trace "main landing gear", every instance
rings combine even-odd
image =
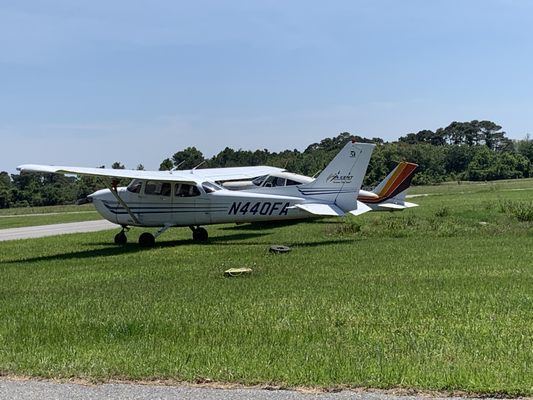
[[[155,239],[163,233],[173,225],[166,225],[161,228],[154,234],[147,232],[143,232],[139,237],[138,243],[142,247],[153,247],[155,244]],[[208,233],[205,228],[199,227],[189,226],[192,232],[193,240],[196,242],[206,242],[208,239]],[[122,230],[114,236],[114,243],[117,245],[125,245],[127,242],[127,237],[125,232],[129,230],[125,225]]]
[[[206,242],[208,239],[208,233],[206,229],[201,227],[197,227],[191,226],[189,227],[192,231],[194,241],[201,242]]]

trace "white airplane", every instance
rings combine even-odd
[[[309,183],[281,188],[275,193],[254,193],[243,191],[235,192],[226,189],[214,182],[235,179],[245,179],[282,170],[274,167],[243,167],[212,169],[196,169],[185,171],[146,171],[38,165],[21,165],[17,169],[22,172],[35,172],[77,175],[86,175],[113,179],[106,183],[107,189],[100,190],[88,196],[99,213],[110,222],[120,225],[122,229],[115,237],[115,244],[125,244],[127,240],[125,230],[131,226],[161,228],[154,234],[145,231],[139,238],[139,245],[148,247],[153,246],[157,237],[171,227],[189,226],[196,241],[206,241],[209,235],[202,225],[264,221],[301,219],[323,216],[341,216],[347,213],[358,215],[371,210],[356,199],[375,145],[351,141],[347,143],[317,178]],[[118,187],[117,177],[133,179],[127,187]]]
[[[418,206],[417,204],[405,201],[406,192],[410,185],[415,171],[419,165],[403,161],[398,164],[373,191],[359,190],[357,199],[364,203],[375,211],[397,211]],[[289,172],[284,170],[272,172],[266,175],[259,176],[252,180],[232,181],[228,181],[221,184],[226,188],[232,190],[242,190],[259,193],[277,193],[279,188],[310,183],[314,181],[314,178]]]

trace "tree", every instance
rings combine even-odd
[[[119,162],[114,162],[111,167],[113,169],[125,169],[125,166]]]
[[[490,150],[494,150],[496,151],[501,150],[506,147],[507,143],[505,139],[505,132],[501,131],[502,127],[490,121],[482,121],[478,123],[478,127],[481,137],[485,144]]]
[[[162,161],[159,167],[159,169],[160,171],[171,170],[174,166],[172,162],[169,158],[166,158],[166,159]]]
[[[475,120],[470,122],[460,122],[454,121],[440,132],[438,131],[446,141],[450,144],[458,145],[463,144],[470,146],[478,144],[481,138],[479,132],[478,122],[479,121]]]
[[[177,152],[171,157],[175,167],[179,165],[181,169],[192,169],[200,164],[205,160],[202,153],[194,147],[189,147],[184,150]]]
[[[453,177],[455,179],[460,179],[463,177],[462,175],[466,170],[469,164],[472,159],[474,152],[474,147],[469,146],[457,145],[451,145],[446,147],[445,162],[445,167],[446,173]]]
[[[519,153],[526,157],[530,162],[533,162],[533,142],[530,138],[529,134],[527,135],[526,135],[525,139],[521,140],[515,142],[515,147],[518,152]]]
[[[11,179],[8,173],[3,170],[0,174],[0,208],[6,208],[10,206],[11,195],[11,191],[12,187]]]

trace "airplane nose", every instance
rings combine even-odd
[[[111,193],[109,189],[101,189],[87,196],[87,198],[91,198],[91,201],[98,199],[106,199],[111,197]]]

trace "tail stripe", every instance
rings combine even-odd
[[[412,163],[408,163],[401,163],[388,181],[378,194],[378,198],[362,198],[358,199],[368,203],[378,203],[393,197],[407,189],[409,187],[413,177],[413,174],[417,167],[417,165]]]

